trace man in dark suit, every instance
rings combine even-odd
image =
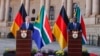
[[[25,22],[21,25],[20,30],[28,30],[32,31],[33,34],[34,31],[34,26],[32,22],[31,24],[31,19],[28,15],[27,17],[26,15]],[[31,47],[32,49],[32,45],[31,43]]]
[[[76,22],[76,18],[74,18],[73,17],[72,22],[71,21],[68,25],[68,31],[73,31],[74,30],[81,31],[81,27],[80,23]]]
[[[30,22],[31,20],[29,16],[26,16],[25,21],[21,26],[21,28],[19,29],[24,30],[29,30],[34,31],[33,23]]]

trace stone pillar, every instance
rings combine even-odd
[[[74,0],[67,0],[67,12],[68,18],[72,18],[72,11],[73,7],[72,9],[73,1]]]
[[[62,0],[62,5],[64,5],[64,8],[67,9],[67,0]]]
[[[25,0],[21,0],[21,5],[22,3],[25,4]]]
[[[98,15],[99,13],[99,0],[93,0],[92,3],[92,7],[93,5],[92,10],[92,15]]]
[[[29,15],[30,5],[30,0],[26,0],[25,6],[27,14]]]
[[[46,4],[45,3],[44,0],[40,0],[40,10],[42,6]]]
[[[46,8],[47,16],[49,16],[49,10],[50,4],[50,0],[46,0]]]
[[[86,9],[85,14],[86,16],[90,16],[92,13],[92,0],[86,0]]]
[[[9,12],[10,0],[6,0],[6,4],[5,15],[5,22],[8,20]]]
[[[1,0],[1,5],[0,16],[0,21],[4,20],[4,14],[5,4],[5,0]]]

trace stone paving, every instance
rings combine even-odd
[[[4,56],[3,55],[4,50],[8,49],[12,50],[16,48],[16,40],[14,39],[0,39],[0,56]],[[84,45],[83,47],[87,49],[89,51],[87,52],[98,54],[98,56],[100,56],[100,47],[92,46]],[[55,50],[59,50],[60,48],[57,42],[53,42],[53,43],[46,46],[42,48],[42,50],[46,49],[45,50],[51,49]],[[33,46],[32,44],[33,48],[36,48],[37,50],[35,43],[34,45],[34,40],[33,42]],[[67,48],[66,47],[66,49],[67,49]]]

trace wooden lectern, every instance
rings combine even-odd
[[[16,46],[16,56],[31,56],[31,50],[32,44],[31,35],[31,31],[29,30],[21,30],[17,31]]]
[[[82,33],[78,31],[69,31],[68,34],[68,56],[82,56]]]

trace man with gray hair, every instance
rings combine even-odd
[[[29,30],[34,31],[34,26],[32,22],[31,24],[31,18],[28,16],[26,16],[25,21],[21,26],[21,28],[19,29],[24,30]]]

